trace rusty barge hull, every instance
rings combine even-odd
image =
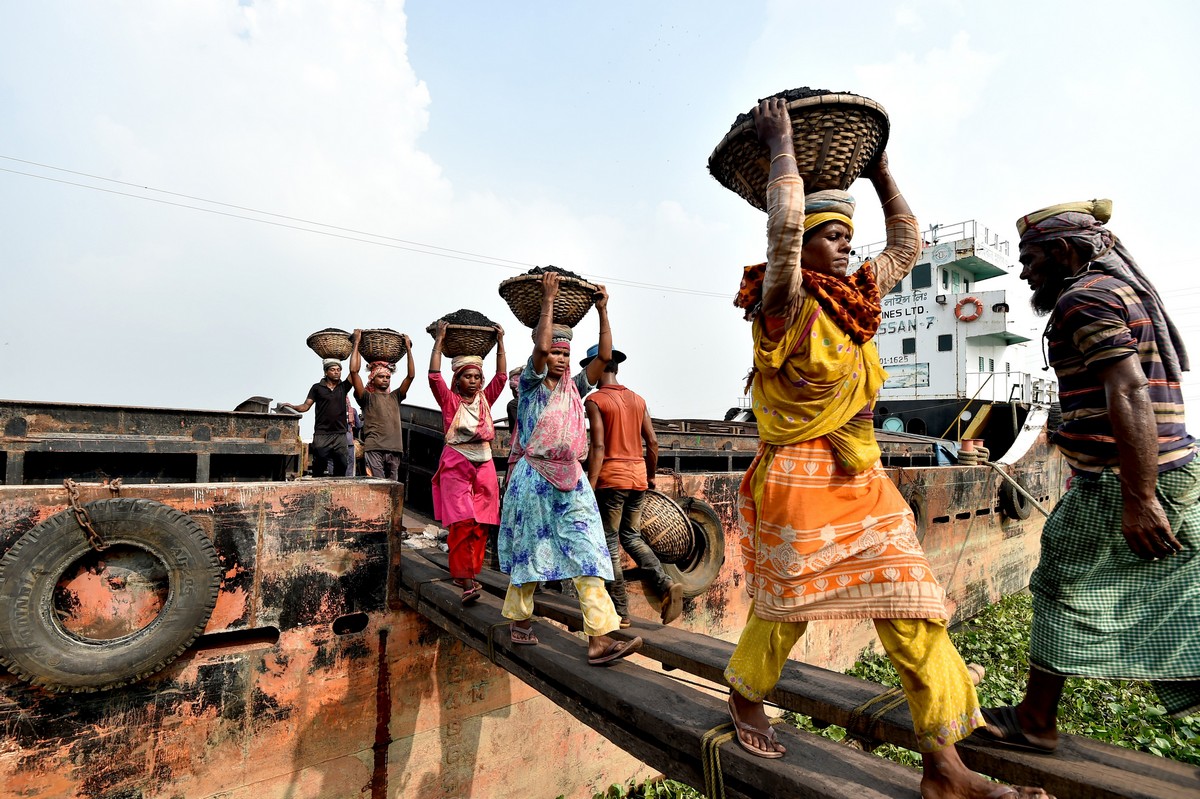
[[[201,637],[183,656],[154,676],[135,684],[97,693],[49,693],[0,670],[0,779],[4,795],[23,799],[106,798],[338,799],[361,796],[553,796],[643,773],[639,763],[519,681],[432,626],[395,599],[403,494],[399,483],[370,480],[327,480],[274,483],[136,487],[123,494],[148,497],[186,512],[212,536],[224,569],[217,605]],[[30,528],[66,507],[62,487],[0,487],[0,552]],[[556,753],[554,769],[508,762],[519,749],[541,763]],[[85,500],[109,497],[103,486],[84,486]],[[537,747],[527,748],[533,730]]]
[[[200,637],[181,657],[148,679],[100,693],[47,693],[0,668],[0,780],[6,796],[34,799],[97,797],[116,799],[343,799],[347,797],[539,797],[591,795],[614,783],[649,776],[646,767],[526,685],[430,624],[397,599],[405,502],[429,488],[421,470],[436,461],[436,443],[420,425],[405,419],[414,464],[406,487],[389,481],[356,479],[127,485],[120,494],[159,501],[194,518],[214,545],[222,568],[216,606]],[[955,620],[969,618],[990,602],[1024,588],[1037,557],[1041,517],[1010,518],[998,510],[999,477],[988,467],[900,466],[888,472],[915,510],[930,562],[950,594]],[[702,592],[686,599],[682,627],[735,641],[747,614],[735,520],[737,485],[757,442],[745,429],[693,422],[665,430],[660,490],[711,511],[720,529],[719,566]],[[0,557],[35,526],[68,507],[60,485],[0,485]],[[875,638],[869,622],[815,623],[792,656],[821,666],[843,669]],[[1066,474],[1061,460],[1040,434],[1010,471],[1041,500],[1056,500]],[[99,561],[62,587],[80,601],[63,605],[78,631],[99,636],[103,622],[88,615],[85,593],[105,583],[118,564]],[[633,614],[656,619],[656,604],[640,592],[635,578],[631,598]],[[85,484],[82,501],[111,498],[110,487]],[[56,430],[40,433],[57,439],[93,433]],[[11,419],[5,432],[19,433]]]

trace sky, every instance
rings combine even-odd
[[[1191,39],[1200,26],[1198,6],[1178,3],[913,2],[572,2],[287,2],[267,0],[186,3],[50,1],[7,5],[0,38],[0,398],[228,410],[252,395],[299,404],[322,371],[304,339],[319,328],[389,327],[410,333],[415,343],[417,379],[408,401],[433,406],[424,377],[432,342],[424,327],[459,307],[481,311],[506,327],[510,366],[529,356],[529,336],[496,293],[500,281],[537,265],[555,264],[607,284],[615,346],[629,354],[620,378],[645,396],[655,417],[718,418],[738,400],[749,357],[749,328],[730,303],[743,265],[765,259],[765,217],[707,175],[707,157],[736,117],[768,94],[798,86],[856,92],[883,104],[890,117],[889,163],[923,227],[975,219],[1015,244],[1014,219],[1044,205],[1098,196],[1114,200],[1110,224],[1164,294],[1168,309],[1200,359],[1200,257],[1188,242],[1200,169],[1194,152],[1200,59]],[[877,201],[866,181],[857,183],[856,242],[884,237]],[[597,337],[594,313],[576,331],[576,358]],[[1185,392],[1193,409],[1200,400],[1200,374],[1191,374]]]

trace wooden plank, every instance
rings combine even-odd
[[[700,752],[703,734],[728,722],[724,701],[683,686],[665,676],[627,661],[608,668],[591,667],[585,662],[586,642],[549,624],[537,625],[540,646],[514,647],[508,640],[507,630],[500,615],[501,600],[486,595],[466,610],[460,605],[458,589],[444,579],[447,573],[409,550],[402,554],[402,596],[429,620],[487,656],[487,636],[491,634],[497,662],[639,759],[679,780],[704,790]],[[919,791],[919,775],[914,771],[781,724],[777,729],[791,756],[778,760],[765,760],[746,753],[732,740],[720,748],[727,796],[838,797],[915,797]]]
[[[968,740],[957,745],[963,761],[977,771],[1010,783],[1042,786],[1051,793],[1081,799],[1177,799],[1200,796],[1200,768],[1078,736],[1062,734],[1058,750],[1052,756],[1019,751]],[[790,660],[769,701],[783,708],[842,727],[863,738],[915,749],[911,717],[906,703],[875,719],[853,711],[887,689],[882,685]],[[735,645],[712,637],[635,618],[632,628],[614,633],[614,637],[643,636],[642,655],[723,686],[723,672]],[[582,621],[577,603],[554,591],[535,594],[536,613],[578,630]],[[478,578],[491,592],[502,593],[507,587],[506,575],[489,571]],[[428,558],[441,566],[447,556],[439,551]]]

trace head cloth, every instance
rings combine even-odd
[[[824,190],[805,195],[805,208],[804,231],[807,232],[828,222],[835,221],[841,222],[847,225],[853,234],[853,225],[852,218],[855,208],[855,200],[849,193],[841,190]]]
[[[1089,263],[1074,279],[1092,272],[1101,272],[1123,281],[1133,289],[1152,320],[1156,341],[1169,380],[1179,381],[1183,372],[1189,370],[1189,361],[1180,332],[1167,315],[1159,294],[1116,235],[1103,226],[1111,216],[1112,200],[1102,199],[1061,204],[1044,208],[1026,215],[1016,221],[1021,248],[1057,240],[1067,240],[1079,246]]]

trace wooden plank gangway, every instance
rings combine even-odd
[[[583,627],[577,600],[552,591],[535,593],[535,615],[557,624],[537,624],[538,646],[512,646],[500,609],[508,578],[488,569],[478,578],[487,589],[478,602],[464,608],[446,569],[446,556],[438,550],[402,549],[395,594],[438,627],[530,685],[621,748],[663,774],[718,799],[718,784],[728,797],[811,797],[815,799],[865,799],[919,796],[920,772],[782,723],[774,728],[789,751],[784,758],[769,761],[746,753],[732,740],[718,748],[719,771],[709,754],[709,786],[705,778],[704,738],[729,723],[722,674],[734,644],[708,636],[635,619],[632,628],[611,633],[616,638],[644,637],[639,655],[606,669],[587,666],[584,642],[574,633]],[[1042,786],[1061,799],[1200,799],[1200,768],[1076,736],[1062,734],[1057,752],[1048,756],[968,741],[958,744],[963,761],[973,769],[1008,783]],[[855,710],[889,690],[884,686],[791,660],[769,702],[826,724],[841,726],[856,740],[915,748],[915,739],[906,702],[875,716]],[[711,691],[684,683],[645,663],[647,659],[713,683]]]

